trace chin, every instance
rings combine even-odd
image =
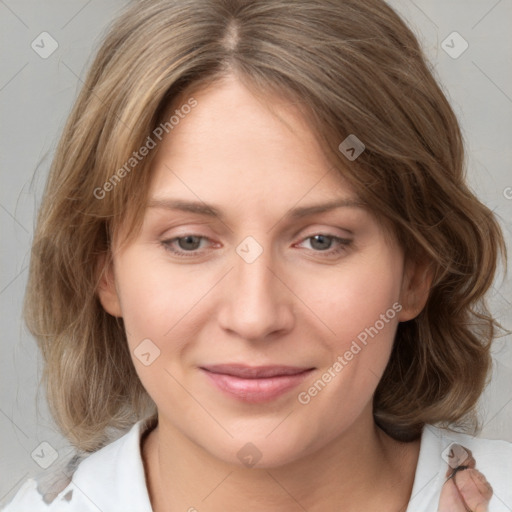
[[[211,453],[211,455],[231,465],[235,465],[241,468],[269,469],[283,466],[297,460],[306,455],[306,450],[309,446],[313,452],[314,439],[309,444],[304,436],[293,436],[288,429],[283,429],[283,433],[267,435],[268,429],[259,429],[252,435],[246,430],[244,435],[237,436],[233,439],[229,438],[215,444],[213,450],[211,436],[208,440],[209,445],[203,444],[203,448]]]

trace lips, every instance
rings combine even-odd
[[[253,367],[240,364],[224,364],[222,365],[203,366],[202,368],[213,373],[229,375],[236,377],[248,379],[265,378],[288,375],[297,375],[312,368],[304,368],[288,366],[267,366]]]
[[[243,401],[253,403],[259,403],[273,400],[294,388],[300,383],[315,369],[313,368],[277,365],[253,367],[241,364],[206,365],[200,368],[215,387],[231,397]]]

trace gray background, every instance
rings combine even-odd
[[[0,168],[2,172],[0,197],[1,261],[0,286],[2,341],[0,404],[1,459],[0,464],[0,504],[8,501],[26,478],[42,470],[31,455],[44,440],[57,450],[60,460],[69,452],[69,445],[54,428],[38,383],[41,372],[41,362],[36,345],[21,322],[20,315],[35,215],[57,139],[103,32],[117,12],[126,4],[126,0],[0,0],[0,24],[2,65],[0,78],[1,144]],[[469,181],[475,192],[499,217],[512,254],[512,180],[511,163],[512,119],[512,34],[509,25],[512,15],[512,0],[470,0],[462,1],[424,0],[390,0],[390,4],[403,15],[422,42],[436,74],[460,120],[467,145]],[[495,364],[492,381],[481,401],[482,437],[512,440],[512,360],[511,335],[497,340],[493,351]],[[491,291],[490,308],[506,328],[512,329],[512,283],[501,274]],[[59,43],[56,51],[46,58],[40,57],[30,45],[45,30]],[[456,59],[443,50],[443,41],[455,30],[469,43],[469,48]],[[450,37],[447,43],[456,51],[461,48],[461,41]]]

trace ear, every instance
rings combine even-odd
[[[428,299],[434,274],[433,265],[427,259],[423,260],[416,260],[408,259],[404,264],[404,269],[400,301],[402,308],[397,319],[401,322],[407,321],[413,319],[421,313]]]
[[[115,284],[115,278],[112,258],[105,253],[98,258],[98,264],[97,268],[99,276],[97,288],[97,295],[102,305],[106,312],[115,317],[122,317],[122,311],[118,293]]]

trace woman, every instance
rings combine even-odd
[[[464,150],[457,119],[429,70],[416,38],[392,9],[380,0],[338,1],[147,0],[132,5],[113,26],[97,56],[64,131],[50,174],[34,242],[26,307],[27,322],[42,349],[49,402],[56,421],[79,453],[66,467],[52,473],[51,483],[28,480],[5,510],[199,511],[236,510],[498,511],[511,507],[510,443],[477,439],[455,431],[473,422],[475,406],[488,377],[495,323],[482,300],[494,277],[498,255],[505,252],[501,232],[491,212],[469,190],[464,181]]]

